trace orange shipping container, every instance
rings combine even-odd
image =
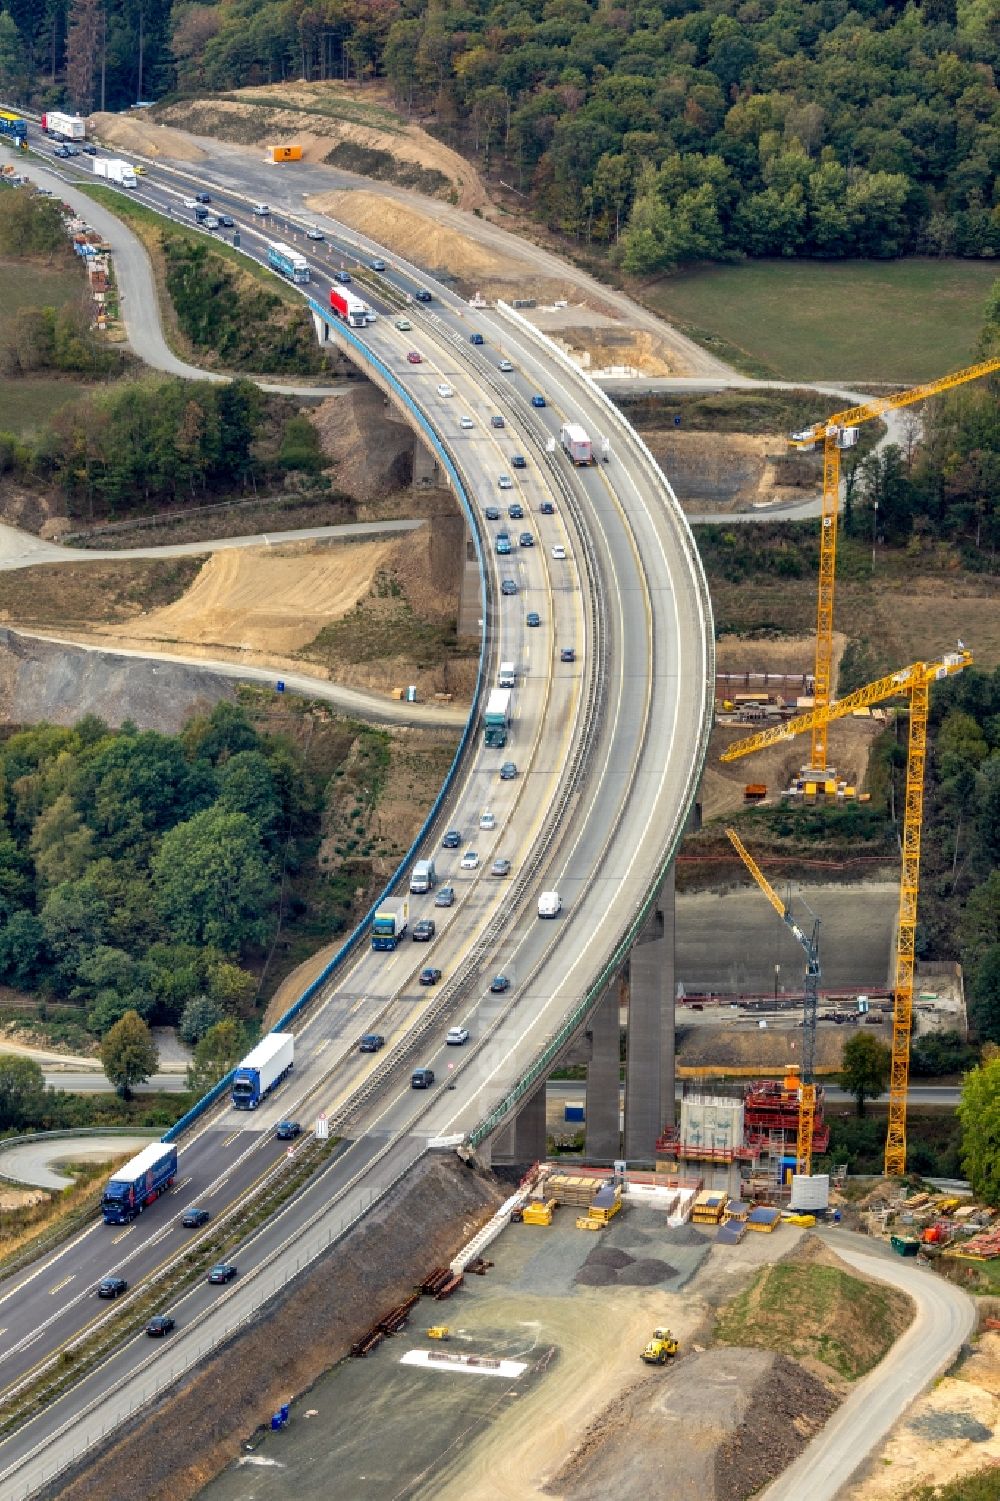
[[[271,160],[275,163],[291,161],[300,161],[302,157],[302,147],[298,145],[290,145],[286,146],[272,146],[271,151]]]

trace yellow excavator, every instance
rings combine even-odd
[[[679,1344],[668,1328],[658,1328],[653,1331],[653,1336],[642,1351],[642,1360],[649,1364],[664,1364],[678,1353]]]

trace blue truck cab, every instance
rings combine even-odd
[[[128,1224],[134,1219],[172,1184],[177,1172],[177,1149],[175,1145],[160,1143],[151,1144],[117,1171],[107,1182],[102,1198],[102,1212],[105,1224]]]

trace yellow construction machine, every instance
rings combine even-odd
[[[678,1342],[668,1328],[657,1328],[643,1350],[641,1358],[645,1362],[651,1364],[664,1364],[678,1353]]]

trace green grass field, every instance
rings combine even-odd
[[[94,389],[94,385],[84,384],[72,379],[55,379],[33,376],[29,379],[0,379],[0,430],[24,437],[41,429],[59,408]]]
[[[84,280],[78,265],[74,264],[52,267],[4,258],[0,263],[0,276],[3,286],[3,296],[0,300],[0,347],[8,337],[18,311],[25,306],[62,306],[83,295]]]
[[[973,361],[987,295],[1000,274],[996,262],[916,259],[883,262],[760,261],[683,272],[646,287],[645,300],[723,359],[737,358],[746,371],[786,379],[916,383]]]

